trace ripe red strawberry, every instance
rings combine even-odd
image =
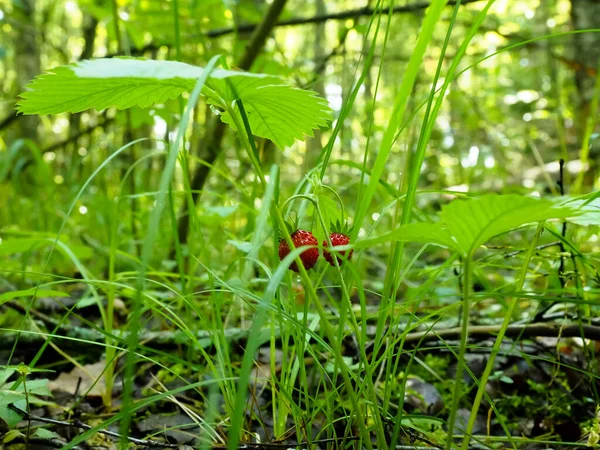
[[[339,222],[333,227],[334,231],[330,233],[330,239],[332,246],[338,246],[347,245],[350,243],[350,239],[348,235],[350,234],[350,230],[347,225],[342,226]],[[324,249],[323,254],[326,260],[328,261],[330,265],[335,266],[333,255],[328,251]],[[336,256],[338,264],[342,264],[345,259],[350,260],[353,252],[353,250],[350,250],[347,257],[343,258],[339,256]],[[323,242],[323,248],[328,247],[328,243],[326,239]],[[346,251],[340,251],[338,255],[346,256]]]
[[[299,229],[290,235],[295,248],[308,245],[318,245],[318,241],[310,231]],[[319,257],[319,252],[318,248],[312,248],[306,250],[299,255],[305,269],[309,270],[316,264]],[[290,253],[290,248],[285,240],[280,240],[278,251],[279,259],[281,260]],[[295,272],[300,272],[296,262],[295,261],[290,265],[289,269]]]

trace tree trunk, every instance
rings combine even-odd
[[[576,82],[580,98],[580,105],[583,109],[587,110],[592,97],[595,82],[594,77],[589,75],[585,69],[586,68],[596,69],[600,60],[600,39],[597,33],[589,32],[591,33],[578,33],[573,36],[574,42],[574,59],[584,69],[576,71]],[[571,0],[571,13],[573,30],[596,29],[600,28],[600,0]]]
[[[18,88],[20,93],[25,90],[25,86],[29,81],[40,73],[40,59],[39,50],[36,39],[37,35],[37,26],[35,18],[35,14],[36,0],[22,0],[19,2],[13,2],[14,12],[14,16],[22,25],[16,35],[15,46],[15,62]],[[37,115],[30,115],[21,117],[18,122],[19,128],[19,137],[32,139],[36,143],[38,138],[38,131],[39,119]]]
[[[315,24],[314,51],[314,66],[323,70],[315,74],[315,83],[311,88],[325,99],[325,89],[323,79],[324,70],[327,65],[320,65],[325,55],[324,49],[325,41],[325,22]],[[304,161],[304,171],[306,172],[315,166],[322,148],[322,131],[316,130],[314,134],[314,138],[307,138],[306,151]],[[327,12],[326,5],[324,0],[316,0],[316,16],[325,15]]]
[[[583,140],[590,112],[591,101],[594,93],[596,78],[590,74],[590,68],[592,73],[599,68],[600,60],[600,38],[597,33],[590,32],[588,33],[578,33],[573,36],[574,48],[574,59],[580,65],[581,69],[576,71],[576,83],[579,95],[579,103],[576,129],[581,143]],[[573,30],[596,29],[600,28],[600,0],[571,0],[571,11]],[[600,154],[594,144],[587,149],[584,144],[580,152],[579,158],[583,163],[589,163],[589,169],[578,176],[572,189],[576,193],[580,191],[582,187],[594,187],[599,165]]]
[[[268,36],[274,28],[285,5],[288,0],[274,0],[271,5],[261,24],[256,28],[237,65],[241,70],[249,70],[257,57],[262,50]],[[207,143],[200,148],[199,155],[204,161],[210,165],[214,164],[221,152],[225,129],[225,125],[218,117],[214,116],[210,119],[211,123],[205,128],[212,133],[202,140]],[[210,172],[210,168],[202,164],[196,167],[192,178],[191,187],[193,200],[196,204]],[[178,237],[181,243],[185,244],[188,240],[190,224],[189,209],[184,201],[178,224]],[[174,259],[175,251],[173,246],[169,256]]]

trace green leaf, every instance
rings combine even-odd
[[[455,240],[459,251],[465,255],[469,253],[493,237],[528,223],[534,223],[551,219],[560,219],[579,214],[577,208],[558,205],[550,200],[541,199],[516,195],[496,195],[490,194],[479,198],[455,201],[443,207],[440,215],[448,230]]]
[[[252,249],[252,244],[251,242],[243,241],[232,240],[228,240],[227,243],[232,245],[233,246],[237,249],[244,253],[249,253]]]
[[[34,295],[37,297],[68,297],[69,295],[61,291],[53,290],[48,290],[33,288],[28,289],[8,292],[0,295],[0,305],[10,300],[17,298],[30,297]]]
[[[325,192],[320,192],[318,195],[318,203],[324,220],[326,224],[331,224],[341,220],[341,209],[339,203],[335,200],[327,196]]]
[[[32,249],[34,245],[45,242],[41,239],[31,238],[16,238],[14,239],[3,239],[0,242],[0,255],[10,255],[18,253],[24,253]]]
[[[581,208],[581,214],[575,217],[568,218],[568,221],[583,226],[596,226],[600,225],[600,191],[574,199],[568,200],[563,204],[566,206],[576,207]]]
[[[17,400],[13,397],[10,402],[3,402],[0,406],[0,419],[4,420],[8,425],[11,428],[15,427],[22,419],[23,416],[14,409],[9,406],[11,404],[16,404],[20,408],[26,407],[25,399]]]
[[[579,215],[582,211],[578,206],[556,203],[552,201],[516,195],[488,195],[478,198],[463,200],[457,200],[447,205],[443,206],[440,215],[441,221],[437,223],[417,223],[402,226],[390,232],[377,237],[367,239],[357,242],[356,247],[365,247],[389,241],[406,241],[436,244],[453,249],[465,256],[493,237],[509,231],[523,225],[551,219],[562,219]]]
[[[57,434],[57,433],[47,429],[43,428],[38,428],[32,436],[37,437],[41,439],[53,439],[61,437]]]
[[[252,79],[252,83],[247,82],[240,88],[236,88],[237,94],[228,89],[227,99],[230,103],[238,98],[242,100],[253,135],[269,139],[282,149],[293,144],[294,139],[301,139],[306,135],[313,137],[313,129],[319,127],[325,127],[331,119],[331,110],[326,101],[318,96],[315,92],[302,90],[283,85],[273,85],[259,86],[256,81]],[[221,116],[222,121],[235,128],[234,121],[228,112],[224,112]]]
[[[17,370],[13,367],[5,367],[1,369],[0,370],[0,387],[4,385],[8,380],[16,371]]]
[[[52,393],[48,386],[49,379],[36,379],[34,380],[29,380],[25,383],[21,383],[17,388],[17,392],[24,392],[24,386],[26,386],[27,393],[30,395],[37,395],[48,396],[52,397]]]
[[[21,392],[17,392],[8,390],[2,390],[4,391],[0,391],[0,406],[6,406],[16,402],[23,399],[25,394]]]
[[[17,110],[24,114],[53,114],[67,112],[78,112],[92,108],[100,110],[113,106],[122,109],[138,106],[143,108],[172,99],[193,88],[197,80],[204,72],[203,68],[175,61],[161,61],[132,58],[89,59],[75,64],[55,68],[31,80],[17,105]],[[297,89],[283,84],[281,79],[270,75],[215,69],[211,73],[207,82],[208,86],[203,92],[210,97],[210,103],[231,111],[232,101],[240,99],[244,105],[254,134],[272,140],[280,149],[307,135],[312,136],[314,128],[326,126],[331,119],[332,112],[324,99],[318,97],[314,92]],[[224,122],[231,123],[231,118],[226,111],[220,116]]]
[[[237,211],[238,207],[236,204],[232,206],[208,206],[205,208],[206,212],[210,214],[212,218],[213,217],[223,218],[227,218]]]
[[[203,68],[174,61],[161,61],[131,58],[100,59],[85,60],[75,64],[57,67],[35,78],[26,86],[29,90],[19,95],[23,99],[17,103],[17,110],[24,114],[53,114],[65,112],[78,112],[92,108],[99,110],[112,106],[122,109],[138,106],[144,108],[157,103],[162,103],[192,89],[196,81],[204,72]],[[264,78],[268,76],[216,69],[210,75],[214,78],[241,77]]]
[[[11,430],[9,430],[2,438],[2,444],[6,444],[16,439],[24,436],[19,430],[15,429]],[[7,421],[8,425],[12,427],[16,425],[16,423],[12,424],[11,423]]]

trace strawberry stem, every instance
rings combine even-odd
[[[341,212],[341,216],[340,223],[344,223],[345,219],[345,211],[343,202],[339,194],[334,189],[327,185],[323,184],[322,187],[327,189],[331,191],[336,197],[340,205]]]

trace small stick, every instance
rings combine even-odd
[[[564,249],[564,245],[559,241],[555,241],[553,242],[539,245],[534,248],[537,250],[541,250],[555,246],[559,245],[560,246]],[[512,252],[505,254],[504,258],[507,258],[515,256],[525,251],[526,250],[517,250]],[[560,250],[563,251],[565,250]]]
[[[565,250],[564,241],[559,241],[560,255],[560,262],[558,270],[558,278],[562,290],[564,290],[566,284],[565,277]],[[565,196],[564,183],[564,169],[565,161],[561,158],[559,161],[559,177],[557,184],[560,189],[560,195]],[[551,303],[546,306],[538,309],[534,316],[533,321],[536,322],[540,321],[543,317],[556,303]],[[566,236],[567,228],[567,223],[564,219],[562,226],[561,234],[563,238]],[[574,262],[574,256],[572,256],[573,260]]]
[[[84,423],[77,419],[72,422],[69,422],[53,419],[32,415],[18,407],[14,405],[10,405],[12,409],[13,409],[23,416],[25,420],[57,425],[72,428],[82,428],[88,430],[93,428],[93,427]],[[124,436],[127,440],[137,445],[162,447],[165,448],[179,448],[180,444],[173,444],[157,441],[140,439],[128,436]],[[121,434],[107,430],[98,430],[97,432],[104,435],[121,439],[124,437]]]

